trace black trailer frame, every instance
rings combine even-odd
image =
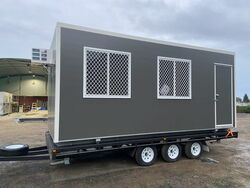
[[[92,153],[113,151],[120,150],[129,150],[132,157],[134,156],[137,148],[149,146],[156,146],[158,147],[169,144],[185,144],[189,142],[202,142],[202,144],[206,145],[206,141],[219,141],[222,139],[238,138],[238,132],[230,129],[220,129],[216,130],[199,131],[181,132],[164,134],[141,136],[135,136],[132,138],[123,138],[122,140],[118,139],[117,140],[113,139],[109,140],[109,139],[101,141],[93,140],[92,143],[80,142],[70,142],[64,143],[59,145],[54,143],[51,136],[49,132],[46,132],[45,136],[46,138],[46,146],[35,147],[29,149],[27,154],[19,156],[0,156],[0,161],[19,161],[42,160],[50,160],[50,164],[54,165],[63,163],[66,164],[70,164],[70,159],[83,157],[87,155]]]
[[[148,146],[160,146],[168,144],[177,144],[175,143],[184,144],[190,142],[198,141],[203,143],[204,145],[206,141],[218,141],[222,139],[238,138],[238,132],[227,129],[219,129],[217,130],[194,131],[163,134],[142,136],[135,136],[131,138],[116,139],[107,139],[99,142],[95,140],[92,140],[92,143],[80,142],[70,142],[64,143],[59,145],[54,143],[49,132],[45,134],[47,146],[36,147],[34,148],[30,148],[26,155],[18,156],[1,156],[0,161],[18,161],[41,160],[50,160],[52,165],[59,161],[63,161],[66,159],[76,158],[81,157],[88,154],[99,152],[111,151],[120,150],[130,150],[133,157],[136,148]]]
[[[59,145],[54,143],[48,131],[46,134],[46,141],[51,161],[55,161],[61,159],[78,157],[83,155],[92,153],[97,152],[111,151],[118,150],[125,150],[132,149],[132,156],[134,153],[135,149],[139,147],[152,146],[159,146],[169,144],[174,144],[178,143],[180,144],[184,144],[188,142],[193,142],[197,141],[201,142],[205,144],[206,141],[218,141],[222,139],[237,138],[239,133],[230,129],[220,129],[218,130],[197,131],[181,132],[164,134],[141,136],[135,136],[132,138],[125,138],[114,140],[116,139],[110,139],[104,140],[100,142],[95,140],[91,141],[94,143],[78,142],[70,142],[64,143]]]

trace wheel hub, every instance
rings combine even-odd
[[[201,147],[199,143],[196,142],[192,144],[191,147],[191,151],[192,155],[197,156],[199,155],[201,151]]]
[[[154,152],[152,148],[148,147],[147,147],[143,149],[141,155],[142,160],[147,163],[151,162],[153,160],[154,156]]]
[[[168,154],[169,158],[174,159],[176,159],[179,155],[179,149],[177,145],[173,145],[169,146],[168,150]]]

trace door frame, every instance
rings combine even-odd
[[[231,128],[233,127],[233,123],[235,118],[234,117],[234,94],[233,90],[234,92],[233,86],[234,88],[233,81],[233,65],[226,64],[220,63],[214,63],[214,101],[215,123],[215,128]],[[216,92],[217,94],[216,87],[216,68],[217,66],[221,66],[230,67],[231,71],[231,123],[227,124],[217,124],[217,107]]]

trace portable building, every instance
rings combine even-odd
[[[75,141],[97,141],[126,138],[158,134],[182,132],[216,130],[235,127],[235,78],[234,53],[228,51],[199,47],[119,34],[66,24],[60,22],[56,28],[51,48],[52,55],[51,62],[54,66],[49,67],[49,131],[54,143],[63,143]]]

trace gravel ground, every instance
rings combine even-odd
[[[160,157],[157,163],[149,167],[143,167],[137,166],[133,159],[121,152],[116,152],[99,155],[95,155],[90,158],[74,162],[72,165],[66,165],[50,166],[48,161],[18,162],[0,162],[0,187],[26,187],[100,187],[104,188],[129,187],[193,187],[250,187],[250,114],[238,114],[238,119],[239,139],[233,139],[223,140],[220,144],[216,143],[210,144],[210,153],[204,152],[200,160],[190,160],[182,157],[180,161],[173,163],[165,163]],[[46,123],[33,122],[17,124],[14,120],[13,115],[0,117],[0,144],[13,143],[26,143],[32,146],[44,145],[44,133],[47,129]],[[218,163],[206,161],[208,157],[218,161]]]

